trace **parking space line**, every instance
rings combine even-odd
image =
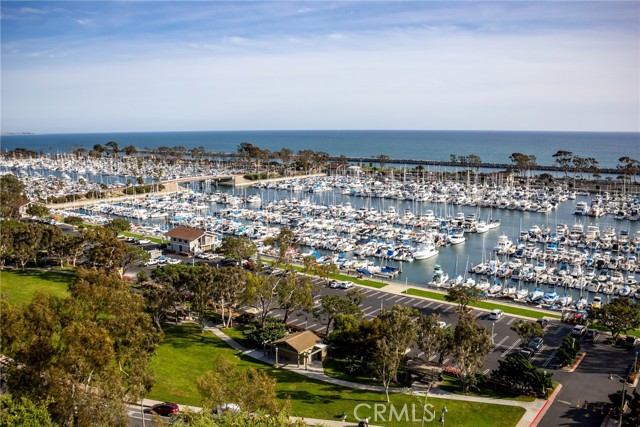
[[[507,323],[507,325],[510,325],[517,319],[514,317],[510,319]]]
[[[273,317],[278,318],[282,318],[283,316],[283,314],[281,313],[277,313],[273,315]]]
[[[401,295],[397,295],[395,296],[394,296],[388,299],[389,301],[393,301],[398,298],[402,298],[402,296]]]
[[[501,341],[500,341],[496,344],[494,346],[492,350],[493,351],[494,351],[499,348],[509,337],[507,334]],[[497,335],[496,333],[495,335]]]
[[[404,300],[408,298],[409,297],[404,297],[395,302],[398,303],[399,303]]]
[[[449,358],[447,358],[443,361],[442,365],[446,365],[449,360]]]
[[[517,339],[510,347],[501,354],[501,357],[503,357],[505,356],[517,346],[521,341],[521,339]]]
[[[439,303],[441,304],[436,305],[438,306],[433,307],[433,310],[439,310],[437,309],[444,305],[445,304]]]
[[[562,333],[564,331],[568,329],[562,326],[559,326],[555,332],[553,332],[554,335],[558,335]]]
[[[555,349],[547,358],[545,361],[542,365],[542,367],[544,367],[548,366],[551,361],[555,356],[558,350],[559,349]]]
[[[424,352],[420,352],[417,356],[419,359],[423,354],[424,356]]]
[[[377,297],[377,299],[381,299],[388,295],[389,294],[385,292],[381,292],[381,295]]]
[[[319,325],[316,323],[315,323],[311,325],[306,329],[312,329],[317,326]]]
[[[379,310],[379,308],[375,308],[372,306],[370,307],[365,308],[367,309],[362,310],[362,313],[365,315],[371,314],[366,312],[372,310],[372,312],[376,312],[374,311]]]
[[[490,371],[490,369],[488,368],[482,373],[485,375],[487,375]]]
[[[378,291],[368,288],[365,287],[361,289],[361,292],[365,294],[376,294],[380,291]]]

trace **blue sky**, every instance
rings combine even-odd
[[[121,1],[111,2],[83,1],[51,2],[2,1],[1,82],[2,131],[43,133],[121,131],[287,129],[403,129],[640,131],[640,3],[635,1],[489,2],[446,1],[285,2],[209,1],[184,2]]]

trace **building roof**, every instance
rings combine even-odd
[[[317,343],[321,342],[321,338],[311,331],[302,331],[300,332],[292,333],[280,339],[273,341],[272,345],[282,344],[286,344],[295,349],[298,353],[302,353],[313,348]]]
[[[195,240],[199,238],[206,233],[204,230],[190,227],[183,226],[179,226],[172,229],[165,233],[165,236],[183,239],[187,241],[191,241]]]

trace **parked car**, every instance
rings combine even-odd
[[[333,289],[337,289],[341,287],[340,282],[339,282],[336,280],[332,280],[329,284],[329,288]]]
[[[137,241],[137,244],[142,245],[150,244],[151,242],[150,240],[146,239],[141,239]]]
[[[151,259],[145,263],[145,266],[149,266],[158,265],[158,260],[157,258],[155,259]]]
[[[341,289],[348,289],[353,287],[354,285],[354,283],[350,281],[343,281],[339,283]]]
[[[575,337],[579,337],[583,336],[586,332],[587,331],[587,327],[583,325],[575,325],[571,332],[571,335]]]
[[[544,318],[538,318],[536,322],[542,326],[540,327],[544,327],[543,328],[547,326],[548,322],[548,320]]]
[[[167,258],[166,263],[167,263],[171,265],[180,264],[182,261],[178,259],[172,258]]]
[[[592,329],[588,329],[585,335],[585,340],[591,341],[595,341],[598,335],[598,332]]]
[[[542,347],[543,343],[544,343],[542,338],[540,337],[533,337],[529,342],[527,346],[532,349],[534,350],[538,350]]]
[[[489,317],[490,320],[497,320],[501,318],[504,314],[502,310],[498,309],[495,309],[490,312]]]
[[[162,416],[169,416],[179,412],[179,408],[177,404],[172,402],[163,402],[165,403],[160,403],[153,406],[150,410],[150,412],[155,413]]]

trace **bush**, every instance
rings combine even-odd
[[[80,225],[83,223],[83,219],[81,217],[77,216],[69,216],[64,219],[63,222],[72,225]]]
[[[258,347],[260,347],[268,343],[272,342],[285,336],[287,331],[283,322],[274,318],[267,318],[262,326],[256,321],[249,325],[243,332],[246,338],[248,339]]]

